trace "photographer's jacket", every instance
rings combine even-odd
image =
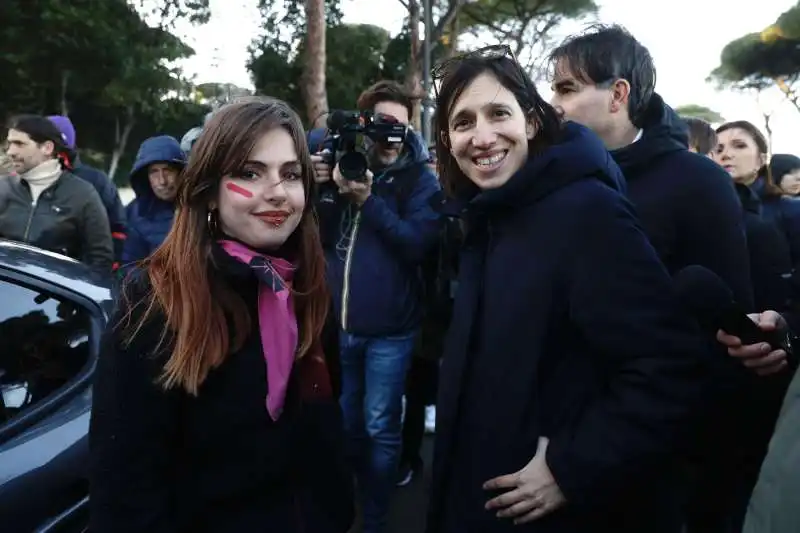
[[[402,154],[395,163],[383,171],[374,171],[372,194],[360,209],[339,194],[333,184],[321,186],[317,205],[322,239],[328,266],[328,280],[332,293],[336,317],[342,329],[355,335],[382,336],[406,332],[418,327],[421,317],[421,293],[420,266],[423,258],[436,242],[439,236],[440,218],[432,205],[432,199],[439,191],[438,181],[426,166],[428,155],[420,138],[415,134],[409,134]],[[325,130],[315,130],[309,133],[309,144],[314,153],[321,145]]]

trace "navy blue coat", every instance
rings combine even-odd
[[[130,264],[148,257],[163,241],[172,226],[175,207],[173,203],[161,200],[155,196],[150,185],[146,167],[152,164],[161,162],[173,164],[180,169],[185,165],[185,155],[177,141],[169,136],[159,136],[145,140],[140,148],[130,175],[130,184],[136,195],[136,199],[127,206],[128,235],[123,252],[123,264]]]
[[[334,311],[339,324],[350,333],[367,336],[384,336],[410,332],[419,326],[423,312],[421,304],[422,288],[420,270],[423,260],[439,239],[441,219],[433,206],[433,199],[440,191],[438,180],[426,166],[428,154],[418,135],[410,133],[403,154],[393,165],[375,175],[371,195],[360,209],[355,208],[348,199],[342,198],[332,186],[321,186],[317,206],[320,223],[320,231],[327,261],[327,275],[332,294]],[[314,149],[320,146],[318,129],[309,134],[309,145]]]
[[[688,265],[701,265],[715,273],[730,287],[738,302],[749,310],[754,310],[748,250],[742,207],[729,174],[707,157],[687,151],[688,135],[685,122],[655,94],[643,119],[643,136],[636,142],[611,153],[627,181],[627,195],[634,205],[649,238],[671,275]]]
[[[428,533],[501,532],[576,533],[657,531],[661,518],[629,500],[630,493],[657,500],[664,467],[673,458],[699,396],[707,347],[695,326],[680,310],[670,279],[625,196],[622,175],[597,137],[584,127],[567,122],[562,141],[534,157],[501,188],[480,193],[470,200],[465,212],[467,229],[458,278],[459,286],[441,370],[432,492],[429,507]],[[569,505],[530,525],[518,526],[483,509],[491,495],[481,485],[496,476],[517,472],[533,458],[540,436],[551,439],[546,460]]]
[[[118,189],[111,179],[103,172],[93,167],[83,164],[78,158],[71,171],[75,175],[92,184],[97,191],[105,207],[108,217],[114,245],[114,258],[117,263],[121,260],[125,241],[127,237],[126,211],[119,195]]]
[[[751,186],[752,190],[761,198],[764,218],[774,223],[781,232],[790,248],[793,264],[796,270],[800,264],[800,198],[783,195],[779,196],[767,194],[765,177],[759,177]]]
[[[793,268],[789,244],[784,234],[775,222],[764,217],[762,203],[754,190],[742,184],[736,184],[735,187],[743,206],[745,225],[748,243],[755,308],[763,310],[772,309],[781,312],[788,309],[793,295],[790,281]]]

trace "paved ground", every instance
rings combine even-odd
[[[396,489],[390,516],[390,523],[387,533],[424,533],[426,510],[431,462],[432,458],[432,436],[425,436],[422,453],[426,468],[422,476],[416,476],[408,486]],[[362,531],[359,524],[350,533],[359,533]]]

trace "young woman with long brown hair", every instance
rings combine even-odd
[[[270,99],[253,99],[229,105],[216,112],[197,142],[180,180],[174,224],[163,244],[125,281],[118,308],[106,336],[97,370],[91,426],[91,523],[93,532],[223,532],[340,533],[348,530],[353,518],[351,481],[340,457],[340,415],[330,387],[318,341],[328,307],[322,251],[310,200],[314,192],[313,170],[300,119],[285,103]]]

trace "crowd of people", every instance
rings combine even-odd
[[[143,141],[128,177],[137,199],[124,208],[110,179],[78,158],[75,129],[67,117],[18,116],[8,126],[9,175],[0,181],[0,236],[55,251],[115,275],[120,294],[96,370],[90,435],[91,531],[347,533],[360,510],[364,533],[386,532],[391,495],[424,469],[420,453],[427,406],[436,404],[435,444],[427,509],[427,533],[557,532],[562,533],[791,533],[799,530],[800,372],[790,344],[800,327],[800,157],[772,153],[759,128],[744,120],[712,125],[678,116],[656,92],[654,63],[646,47],[619,26],[601,26],[569,38],[551,52],[553,100],[546,102],[506,45],[489,46],[446,59],[432,70],[437,103],[432,147],[410,126],[414,101],[402,85],[382,80],[365,89],[355,106],[364,115],[402,126],[402,139],[363,134],[365,170],[353,176],[353,152],[342,155],[339,130],[307,130],[286,102],[258,96],[222,106],[180,140],[163,134]],[[701,289],[680,290],[698,269],[725,288],[728,300],[704,315],[689,306]],[[746,311],[758,336],[727,327]],[[782,331],[784,344],[767,342]]]

